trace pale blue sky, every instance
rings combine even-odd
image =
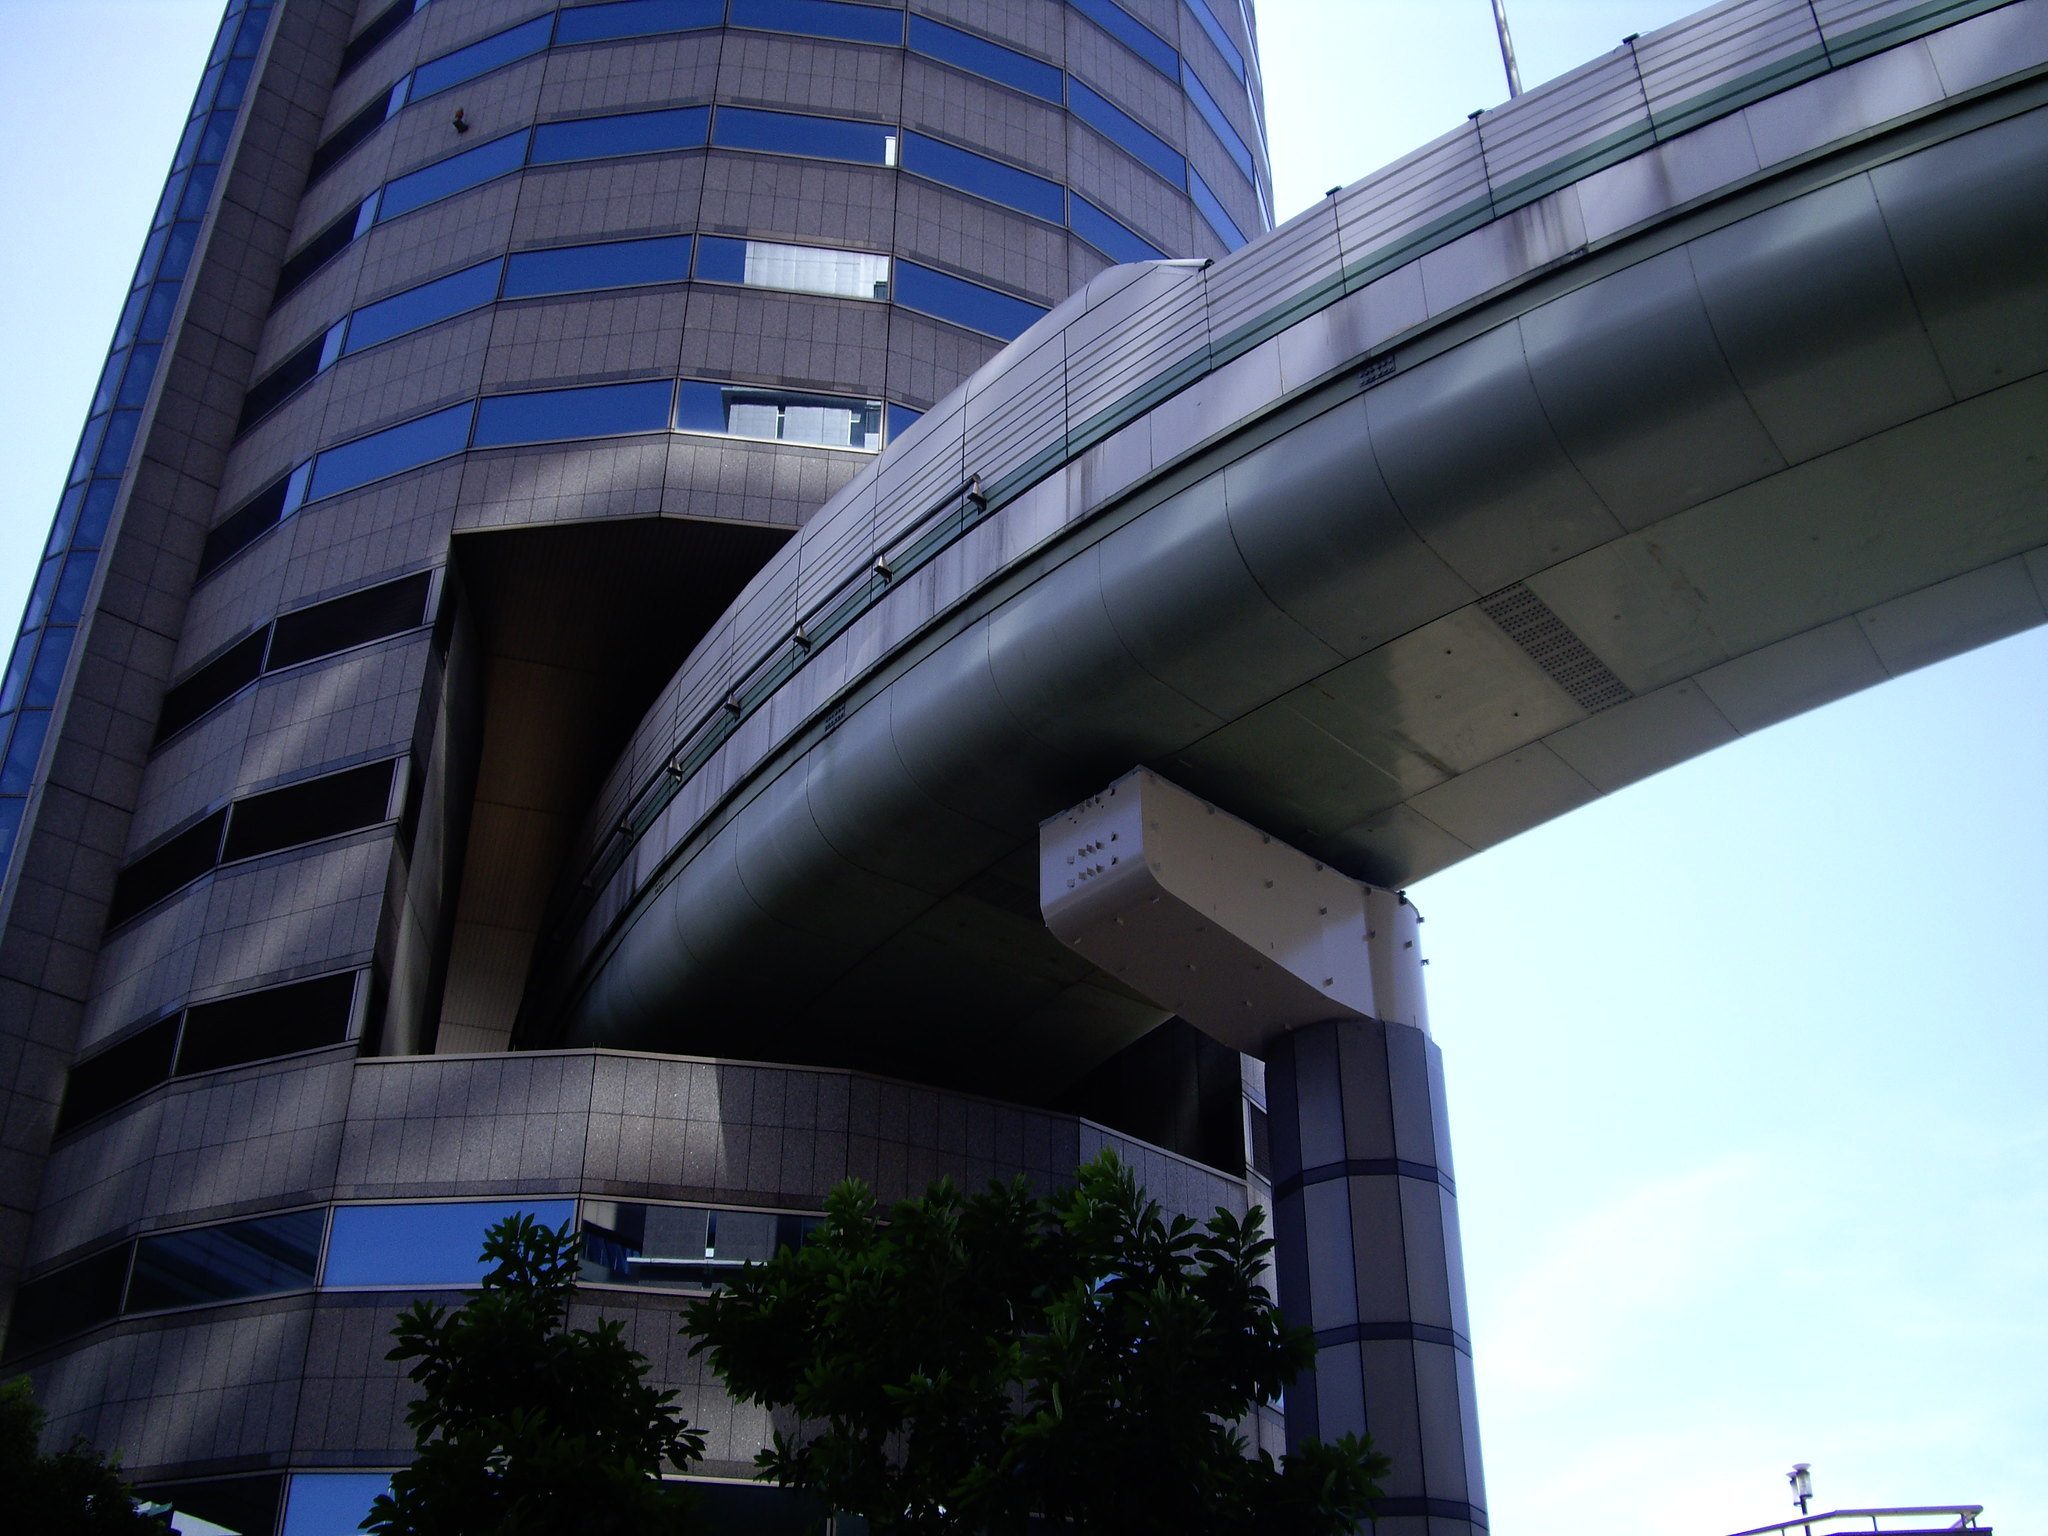
[[[2038,630],[1786,724],[1626,791],[1420,885],[1435,1029],[1447,1056],[1493,1528],[1504,1536],[1575,1536],[1591,1527],[1648,1536],[1711,1536],[1789,1515],[1782,1474],[1794,1459],[1813,1462],[1819,1507],[1972,1499],[2008,1534],[2048,1528],[2048,885],[2048,634]],[[0,76],[0,464],[0,609],[15,617],[219,7],[217,0],[0,0],[8,44]],[[1260,16],[1282,216],[1452,127],[1505,96],[1487,0],[1262,0]],[[1508,0],[1525,81],[1532,85],[1693,8],[1660,0]]]

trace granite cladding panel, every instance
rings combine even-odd
[[[706,157],[700,150],[581,165],[536,168],[526,173],[510,238],[513,248],[588,242],[664,234],[692,230],[706,172]]]
[[[887,369],[889,307],[866,300],[827,298],[763,290],[698,284],[692,287],[681,355],[681,372],[690,377],[759,381],[862,398],[876,396]]]
[[[673,376],[683,344],[686,292],[681,286],[540,300],[501,306],[495,314],[482,376],[483,387],[491,392],[604,381]]]
[[[716,32],[641,39],[611,44],[557,50],[549,57],[547,75],[537,104],[541,119],[661,107],[710,99],[716,86],[720,38]]]

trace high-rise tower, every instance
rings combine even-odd
[[[231,0],[109,355],[0,697],[0,1034],[9,1048],[0,1284],[14,1296],[6,1353],[34,1372],[57,1427],[122,1451],[129,1470],[241,1529],[269,1531],[290,1472],[390,1466],[408,1444],[381,1341],[396,1291],[465,1279],[477,1230],[509,1201],[576,1216],[618,1262],[592,1281],[713,1428],[711,1471],[741,1476],[762,1430],[701,1385],[670,1344],[672,1294],[785,1237],[839,1177],[858,1172],[893,1197],[940,1174],[1057,1177],[1106,1140],[1120,1142],[1157,1193],[1186,1209],[1247,1202],[1237,1057],[1182,1030],[1166,1031],[1079,1081],[1035,1083],[996,1102],[960,1063],[754,1038],[741,1011],[688,1021],[685,1058],[557,1049],[548,933],[574,895],[566,860],[604,777],[647,707],[759,566],[890,439],[1065,296],[1114,263],[1225,253],[1271,222],[1249,0]],[[359,1488],[305,1482],[295,1510]]]

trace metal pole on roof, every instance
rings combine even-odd
[[[1491,0],[1502,59],[1507,79],[1510,98],[1518,97],[1521,93],[1519,74],[1505,10],[1505,0]]]

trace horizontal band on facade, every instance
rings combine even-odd
[[[1456,1194],[1455,1184],[1450,1175],[1433,1165],[1412,1160],[1393,1158],[1362,1158],[1317,1165],[1278,1181],[1272,1191],[1276,1202],[1298,1194],[1307,1187],[1343,1178],[1388,1176],[1405,1177],[1436,1184],[1452,1195]]]
[[[1360,1322],[1317,1331],[1313,1336],[1317,1350],[1361,1342],[1388,1341],[1426,1342],[1452,1347],[1469,1357],[1472,1352],[1469,1338],[1453,1329],[1406,1321]]]

